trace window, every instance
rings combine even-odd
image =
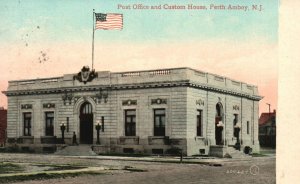
[[[82,105],[81,109],[82,107],[81,112],[83,114],[92,114],[92,105],[90,103],[86,102]]]
[[[234,114],[233,127],[233,132],[234,138],[235,136],[234,131],[235,133],[234,129],[235,131],[235,126],[238,122],[238,114]]]
[[[165,136],[165,109],[154,109],[154,136]]]
[[[130,154],[134,153],[134,149],[132,148],[123,148],[123,153],[132,153]]]
[[[101,122],[102,124],[101,123],[102,132],[104,132],[104,116],[101,117]]]
[[[222,107],[220,103],[219,102],[216,106],[216,110],[217,112],[216,116],[219,117],[223,116],[222,115],[221,111],[222,113]]]
[[[46,124],[45,129],[46,127],[45,132],[46,136],[53,136],[54,134],[54,112],[45,112],[45,122]]]
[[[136,110],[125,110],[125,136],[135,136],[136,134]]]
[[[266,131],[265,128],[266,127],[260,127],[259,130],[259,134],[260,134],[264,135]]]
[[[162,155],[164,151],[162,150],[164,149],[152,149],[152,154]]]
[[[69,132],[69,117],[67,117],[66,120],[66,131]]]
[[[25,112],[27,113],[23,113],[24,130],[24,133],[23,131],[24,136],[31,136],[31,117],[32,119],[31,114],[30,112]]]
[[[247,121],[247,134],[249,134],[249,121]]]
[[[202,110],[197,110],[197,136],[201,136],[202,138],[203,134],[202,131],[203,127],[202,129],[203,124],[202,115]]]

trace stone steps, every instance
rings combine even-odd
[[[232,158],[247,158],[251,157],[251,156],[244,154],[243,151],[236,150],[234,147],[228,146],[218,146],[214,145],[216,146],[210,146],[210,151],[209,155],[217,157],[222,157],[220,158],[230,156]]]
[[[252,156],[245,154],[241,151],[234,149],[236,148],[231,147],[227,147],[227,153],[233,158],[248,158]]]
[[[74,156],[93,156],[98,155],[93,151],[92,150],[90,145],[79,145],[77,146],[68,146],[62,149],[55,152],[54,154],[57,155]]]

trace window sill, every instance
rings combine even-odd
[[[205,137],[201,136],[196,136],[195,139],[205,139]]]
[[[41,138],[56,138],[56,136],[41,136]]]
[[[125,138],[130,139],[135,139],[140,137],[138,136],[121,136],[118,138],[127,139]]]
[[[119,139],[119,144],[124,145],[138,145],[139,143],[139,137],[137,136],[120,136]]]
[[[170,141],[169,136],[148,136],[148,141],[149,145],[169,145]]]
[[[165,139],[170,137],[167,136],[148,136],[148,138],[153,139]]]
[[[26,138],[31,139],[29,138],[34,138],[34,136],[20,136],[20,138]]]

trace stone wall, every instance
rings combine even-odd
[[[215,127],[216,105],[219,103],[221,103],[223,107],[223,119],[224,127],[222,136],[226,146],[233,146],[237,141],[233,134],[234,128],[234,114],[238,114],[238,120],[241,124],[240,139],[242,143],[242,149],[246,146],[252,147],[254,152],[259,151],[259,147],[257,131],[258,125],[258,102],[244,98],[207,91],[197,89],[193,88],[188,88],[187,97],[188,101],[187,106],[187,139],[188,137],[187,146],[187,150],[189,155],[195,155],[200,154],[200,149],[205,149],[205,153],[209,153],[209,145],[216,145],[215,138]],[[196,122],[197,110],[202,110],[203,114],[203,137],[196,137]],[[247,132],[247,121],[249,125]]]
[[[18,139],[23,136],[23,112],[32,112],[32,139],[28,137],[32,144],[41,144],[41,137],[45,137],[45,112],[53,111],[55,115],[54,120],[54,134],[58,139],[62,137],[59,123],[64,122],[67,127],[65,133],[66,139],[70,141],[74,131],[80,141],[80,121],[79,116],[81,104],[88,101],[93,107],[93,123],[104,120],[104,131],[100,132],[101,145],[98,149],[108,150],[116,152],[131,148],[136,152],[150,153],[155,149],[161,149],[165,152],[169,149],[182,149],[186,155],[203,154],[208,154],[210,146],[216,144],[215,133],[216,104],[222,104],[222,120],[225,125],[223,132],[223,145],[235,145],[236,139],[233,135],[233,124],[234,114],[238,114],[241,125],[240,138],[243,146],[253,147],[255,151],[259,151],[258,134],[258,102],[261,98],[258,94],[257,87],[233,80],[217,75],[206,73],[188,68],[179,68],[177,69],[170,69],[113,73],[106,71],[97,73],[99,77],[85,84],[73,79],[74,74],[67,74],[62,77],[44,79],[17,81],[10,81],[7,93],[8,99],[8,121],[7,134],[10,139]],[[154,127],[154,109],[166,108],[166,130],[165,137],[153,137]],[[124,113],[126,109],[136,109],[136,136],[125,137]],[[196,123],[197,109],[202,111],[203,118],[202,136],[196,136]],[[94,144],[96,141],[96,131],[93,126],[93,132]],[[247,132],[247,122],[249,122],[249,131]],[[156,99],[160,102],[153,103]]]

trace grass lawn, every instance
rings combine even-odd
[[[11,173],[21,172],[25,170],[25,168],[19,165],[11,163],[8,163],[0,162],[0,174],[4,174]]]

